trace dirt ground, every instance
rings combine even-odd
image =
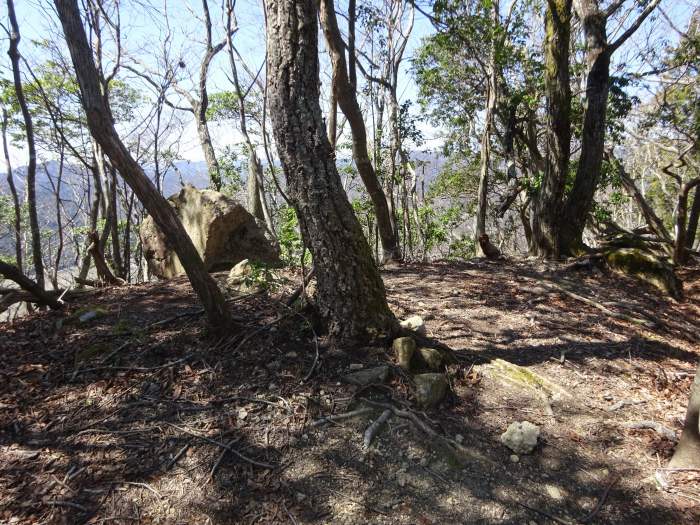
[[[389,348],[376,347],[353,351],[329,346],[307,317],[279,301],[293,286],[293,282],[272,293],[237,297],[229,302],[237,324],[226,339],[210,336],[186,280],[93,291],[66,312],[37,312],[0,328],[0,523],[183,523],[493,524],[598,523],[663,524],[700,523],[700,473],[663,471],[679,432],[700,351],[700,270],[684,272],[686,300],[676,304],[638,281],[528,261],[475,262],[398,266],[383,270],[390,304],[400,319],[416,314],[425,318],[429,336],[450,347],[459,361],[447,369],[452,392],[438,409],[422,412],[412,405],[410,381],[395,365]],[[325,423],[321,418],[369,406],[364,399],[395,406],[410,418],[393,416],[368,449],[363,448],[363,433],[383,410]],[[515,457],[498,439],[510,423],[525,420],[541,427],[540,444],[532,454]],[[559,395],[547,398],[540,389],[502,381],[492,368],[498,358],[526,367],[557,387]],[[387,363],[393,370],[387,384],[364,389],[342,383],[344,373]]]

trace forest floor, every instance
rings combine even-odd
[[[700,473],[663,471],[681,425],[700,350],[700,270],[684,271],[686,300],[676,304],[655,290],[630,279],[527,261],[475,262],[396,266],[382,271],[390,303],[399,318],[417,314],[425,318],[429,336],[452,348],[459,361],[447,369],[452,392],[438,409],[425,412],[412,409],[408,379],[393,366],[390,349],[377,347],[354,353],[327,346],[303,317],[279,301],[293,286],[293,281],[274,293],[242,296],[229,302],[238,327],[229,338],[215,339],[207,335],[204,320],[185,279],[93,291],[65,312],[38,312],[0,327],[0,523],[345,523],[349,524],[592,523],[675,524],[700,522]],[[448,453],[435,436],[425,434],[411,419],[393,417],[367,451],[363,447],[363,432],[382,411],[324,424],[313,424],[323,417],[360,408],[364,396],[396,405],[453,443],[461,443],[458,454]],[[536,388],[501,382],[490,366],[496,358],[524,366],[555,384],[560,394],[550,400]],[[526,420],[541,426],[540,444],[534,453],[516,458],[498,439],[511,422]],[[361,389],[340,381],[346,372],[379,364],[392,365],[391,379],[384,386]],[[656,429],[632,428],[639,423],[656,423]]]

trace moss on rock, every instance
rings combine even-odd
[[[672,266],[663,260],[639,248],[621,248],[609,251],[605,255],[605,261],[611,269],[617,272],[638,278],[654,286],[677,300],[682,299],[682,283],[676,275]]]

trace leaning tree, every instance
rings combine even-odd
[[[199,296],[211,325],[219,331],[231,323],[223,296],[216,283],[206,270],[201,258],[172,207],[158,191],[124,145],[115,129],[113,116],[108,103],[102,95],[98,74],[93,55],[81,18],[77,0],[55,0],[55,4],[72,60],[78,82],[90,132],[109,158],[111,163],[119,172],[133,190],[177,254],[195,291]]]

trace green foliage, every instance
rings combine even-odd
[[[243,189],[242,169],[242,165],[239,159],[239,154],[234,146],[228,145],[218,154],[218,159],[220,168],[220,172],[222,180],[222,193],[234,197]]]
[[[295,266],[300,264],[301,256],[303,248],[303,244],[300,233],[298,219],[294,208],[287,205],[284,205],[279,208],[277,221],[278,227],[278,241],[280,246],[281,258],[286,265]],[[306,250],[304,264],[309,265],[311,261],[310,253]]]
[[[277,274],[273,272],[269,266],[265,264],[257,262],[250,262],[250,272],[243,277],[243,283],[247,289],[253,289],[269,291],[275,291],[284,282]]]

